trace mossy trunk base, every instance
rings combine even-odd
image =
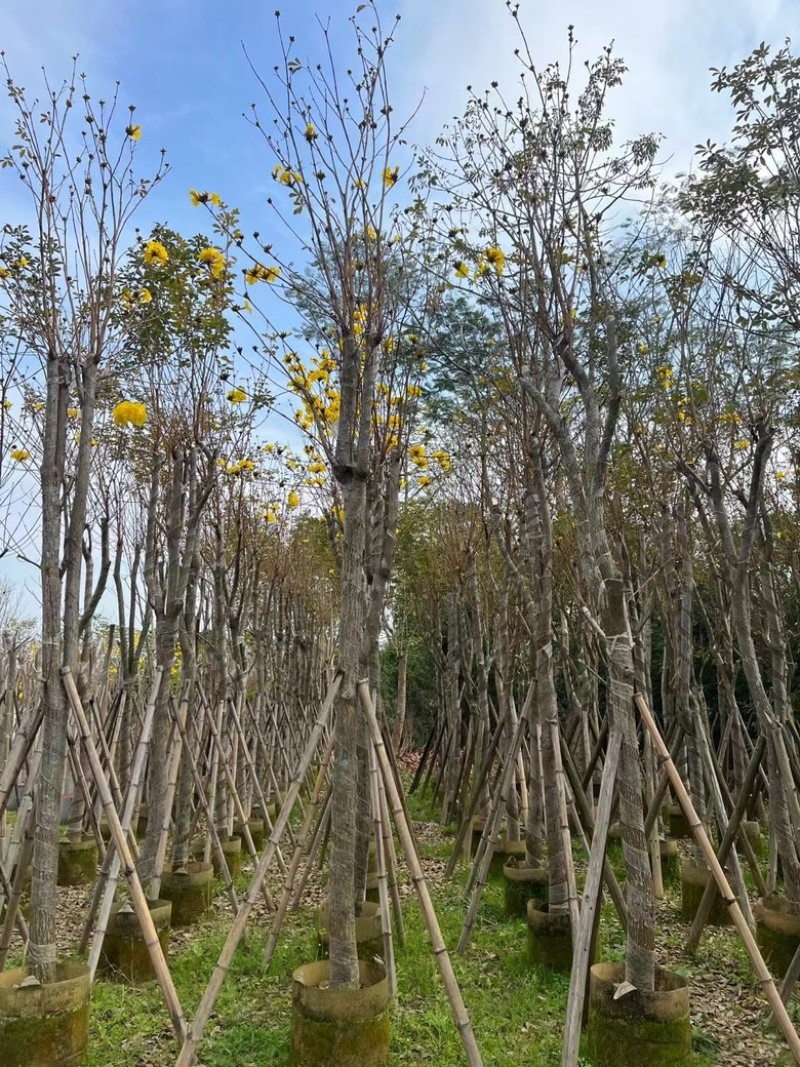
[[[136,987],[155,978],[152,962],[135,911],[124,905],[113,905],[99,963],[99,970],[107,978]],[[172,903],[166,900],[147,901],[164,955],[168,956]]]
[[[588,1057],[595,1067],[687,1067],[692,1061],[691,1028],[687,979],[659,968],[656,972],[656,990],[650,994],[635,990],[614,1001],[614,995],[619,984],[624,981],[625,964],[601,963],[591,967],[587,1044]]]
[[[65,963],[57,965],[56,982],[47,985],[16,988],[30,973],[22,968],[0,973],[0,1062],[3,1067],[77,1067],[84,1061],[88,1039],[90,986],[88,969],[84,963]]]
[[[489,871],[490,875],[501,878],[503,874],[503,867],[511,860],[524,860],[526,855],[526,845],[524,840],[511,841],[504,837],[499,839],[496,847],[493,853]]]
[[[266,838],[264,820],[260,818],[250,818],[247,823],[255,849],[260,853],[264,846]],[[234,823],[233,836],[242,838],[244,841],[244,835],[243,824],[239,823]]]
[[[778,979],[783,978],[800,943],[800,915],[795,905],[793,909],[782,895],[774,893],[758,901],[753,910],[756,921],[756,938],[758,945],[773,976]]]
[[[241,837],[233,836],[227,840],[221,842],[222,849],[231,877],[236,878],[241,874],[242,868],[242,841]],[[216,850],[212,850],[212,859],[214,875],[219,878],[222,870]]]
[[[706,868],[701,868],[686,860],[682,865],[681,874],[681,884],[682,916],[685,922],[690,923],[694,920],[707,883],[712,877],[711,872]],[[707,921],[709,925],[722,927],[732,925],[729,909],[724,904],[718,890],[715,895]]]
[[[659,845],[661,864],[662,878],[666,881],[671,882],[675,882],[679,881],[681,873],[681,860],[677,841],[671,838],[660,840]]]
[[[744,820],[741,825],[744,833],[749,840],[755,854],[758,859],[763,858],[765,851],[765,843],[760,824],[757,820]]]
[[[534,964],[546,970],[569,974],[571,970],[573,953],[571,927],[569,912],[550,914],[548,903],[537,899],[530,899],[527,906],[528,949],[529,957]]]
[[[505,912],[510,917],[526,918],[528,901],[532,899],[546,901],[548,893],[548,875],[546,869],[523,866],[524,861],[510,860],[503,866]]]
[[[389,1056],[389,994],[388,983],[383,967],[365,962],[360,963],[361,988],[357,990],[322,988],[329,978],[329,962],[323,961],[303,966],[294,972],[292,993],[293,1003],[289,1067],[383,1067]]]
[[[172,927],[191,925],[203,918],[211,906],[213,869],[211,864],[199,863],[188,863],[186,871],[164,872],[160,894],[163,899],[172,901]]]
[[[88,838],[77,842],[59,841],[59,848],[57,884],[63,887],[70,887],[93,884],[97,875],[98,853],[97,846],[94,838]]]

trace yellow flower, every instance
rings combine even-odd
[[[649,350],[648,345],[644,342],[638,342],[638,350],[640,354],[647,354]]]
[[[264,445],[263,450],[264,452],[269,454],[275,451],[275,444],[269,443]]]
[[[277,516],[274,510],[268,508],[265,513],[265,518],[268,523],[273,523],[277,521]]]
[[[501,249],[497,247],[491,247],[486,250],[485,255],[486,261],[494,268],[497,275],[502,275],[505,262],[505,255]]]
[[[78,408],[71,407],[66,410],[66,415],[71,419],[76,419],[80,417],[80,412]]]
[[[246,284],[252,285],[259,281],[263,281],[268,283],[272,283],[278,279],[280,275],[280,268],[274,265],[268,266],[264,266],[260,264],[255,264],[245,271],[245,280]]]
[[[391,188],[399,180],[399,166],[394,168],[386,167],[383,172],[383,183],[386,188]]]
[[[424,488],[428,486],[432,483],[432,479],[428,475],[423,475],[416,479],[419,485]]]
[[[233,404],[241,404],[247,400],[247,393],[240,387],[236,387],[227,393],[227,400]]]
[[[367,240],[372,241],[376,241],[378,237],[377,232],[372,225],[369,225],[365,232]]]
[[[308,473],[313,474],[317,474],[326,472],[326,467],[324,463],[318,462],[312,462],[308,467]]]
[[[467,278],[469,275],[469,267],[465,262],[458,260],[454,265],[454,269],[457,276],[461,278]]]
[[[12,276],[12,271],[6,267],[0,266],[0,280],[4,280]]]
[[[149,304],[152,300],[152,295],[149,289],[145,288],[140,289],[139,296],[139,304]]]
[[[309,143],[313,143],[316,139],[318,135],[316,130],[313,124],[309,122],[306,126],[304,133],[304,137]]]
[[[662,269],[666,268],[667,264],[667,260],[665,254],[660,254],[655,257],[654,262],[657,268]]]
[[[207,198],[207,194],[201,193],[194,189],[189,189],[189,195],[192,206],[196,207],[206,202]]]
[[[26,462],[30,457],[29,452],[23,448],[14,448],[10,454],[12,459],[16,462]]]
[[[169,259],[169,255],[165,246],[160,241],[152,240],[145,245],[143,256],[147,266],[160,266],[166,264]]]
[[[296,490],[291,490],[288,495],[287,499],[287,503],[288,507],[293,508],[297,507],[300,503],[300,496]]]
[[[216,278],[222,277],[225,267],[225,257],[221,251],[212,247],[205,247],[199,254],[198,258],[201,263],[208,266],[212,275]]]
[[[141,428],[147,420],[147,412],[144,404],[132,401],[122,401],[116,405],[113,411],[113,419],[115,424],[121,427],[130,426]]]
[[[734,442],[734,449],[741,451],[746,450],[750,448],[750,441],[745,439],[741,439]]]
[[[9,411],[10,411],[13,405],[12,401],[11,401],[7,399],[3,401],[3,406],[4,410]]]
[[[14,260],[13,266],[17,269],[23,269],[28,266],[29,262],[28,258],[22,254],[15,262]]]
[[[780,481],[784,480],[786,476],[785,471],[781,470],[777,470],[775,475],[776,480]]]
[[[437,450],[432,453],[432,457],[434,460],[440,467],[444,471],[449,471],[451,468],[451,462],[449,454],[444,450]]]
[[[409,457],[415,462],[425,457],[425,444],[415,444],[410,446],[409,451]]]
[[[140,123],[133,125],[126,126],[126,135],[130,137],[134,141],[138,141],[141,137],[142,128]]]

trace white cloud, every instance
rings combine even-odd
[[[615,52],[626,60],[629,70],[624,83],[612,96],[610,110],[622,138],[653,131],[666,135],[665,152],[673,155],[675,170],[687,167],[695,144],[709,137],[724,138],[731,114],[727,101],[710,92],[709,67],[735,64],[763,39],[781,45],[785,36],[800,35],[800,5],[783,0],[674,0],[654,6],[637,0],[567,0],[557,3],[521,1],[519,15],[538,67],[567,56],[567,26],[573,23],[578,44],[575,53],[579,63],[594,58],[613,39]],[[468,82],[480,91],[496,78],[510,92],[521,68],[513,50],[522,43],[504,0],[404,0],[392,78],[400,96],[399,115],[416,104],[423,85],[427,96],[410,135],[418,144],[430,143],[448,120],[463,113]]]

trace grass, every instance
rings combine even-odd
[[[494,880],[487,886],[467,953],[451,957],[486,1067],[559,1067],[561,1054],[561,1036],[569,978],[533,970],[527,959],[525,922],[504,917],[502,883]],[[291,973],[296,967],[315,958],[315,924],[312,910],[288,917],[268,974],[262,974],[262,954],[269,930],[254,918],[236,955],[199,1049],[199,1063],[206,1067],[278,1067],[287,1064],[291,1011]],[[417,902],[409,895],[404,908],[406,946],[397,950],[399,998],[392,1017],[392,1067],[426,1064],[454,1067],[465,1062]],[[166,1009],[156,984],[136,990],[98,980],[92,994],[90,1047],[85,1067],[166,1067],[175,1063],[176,1050]],[[191,1019],[225,940],[229,922],[219,919],[198,926],[184,949],[170,959],[171,972],[184,1010]],[[432,898],[447,946],[454,947],[465,915],[462,871],[453,881],[432,886]],[[603,957],[621,960],[625,947],[610,905],[605,906],[602,923]],[[696,1031],[694,1067],[716,1067],[721,1063],[714,1038]],[[421,834],[420,852],[427,860],[446,861],[453,843],[449,837],[431,840]],[[430,821],[432,815],[426,803],[416,796],[410,798],[411,815],[418,822]],[[735,950],[729,966],[735,972],[747,966]],[[246,874],[236,881],[243,891],[249,878]],[[723,950],[711,941],[707,952]]]

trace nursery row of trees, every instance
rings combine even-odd
[[[373,803],[363,680],[383,708],[395,747],[423,741],[438,764],[443,821],[486,814],[489,859],[505,818],[505,841],[524,841],[523,866],[547,869],[550,913],[569,915],[576,944],[580,919],[568,826],[578,787],[565,784],[565,758],[586,787],[618,750],[618,814],[627,871],[625,982],[646,993],[656,986],[654,899],[659,873],[661,761],[646,734],[641,745],[633,695],[658,712],[701,825],[725,833],[738,796],[748,790],[747,814],[767,814],[771,843],[764,892],[781,888],[790,912],[800,909],[798,740],[792,705],[798,575],[800,571],[797,329],[798,253],[797,59],[764,46],[713,81],[736,109],[730,142],[699,148],[695,174],[668,182],[659,169],[660,140],[651,133],[617,145],[611,114],[626,68],[610,48],[581,69],[571,30],[566,64],[536,65],[519,21],[518,83],[471,94],[463,117],[410,162],[406,126],[395,119],[386,65],[393,41],[371,4],[353,22],[357,55],[343,82],[335,66],[306,67],[277,22],[283,57],[251,118],[274,180],[267,225],[253,232],[215,190],[187,191],[202,221],[192,236],[163,225],[138,232],[135,213],[169,178],[165,157],[142,171],[148,129],[118,102],[95,103],[77,73],[33,102],[6,71],[17,127],[1,168],[27,192],[30,222],[5,225],[0,246],[0,477],[7,551],[39,568],[43,616],[34,640],[5,629],[0,741],[0,812],[29,751],[37,753],[28,965],[41,984],[55,980],[56,877],[65,767],[73,771],[68,835],[76,841],[106,807],[88,748],[74,761],[75,701],[94,710],[92,727],[126,832],[141,798],[140,727],[153,714],[145,786],[150,815],[132,875],[155,900],[166,863],[185,869],[205,781],[216,766],[209,821],[219,841],[261,800],[293,783],[327,694],[335,695],[330,842],[330,980],[333,988],[360,984],[355,922],[365,895]],[[27,854],[19,827],[0,847],[6,893]],[[735,848],[727,865],[746,918],[753,921]],[[747,767],[759,736],[767,752],[757,789]],[[479,856],[464,945],[486,875]]]

